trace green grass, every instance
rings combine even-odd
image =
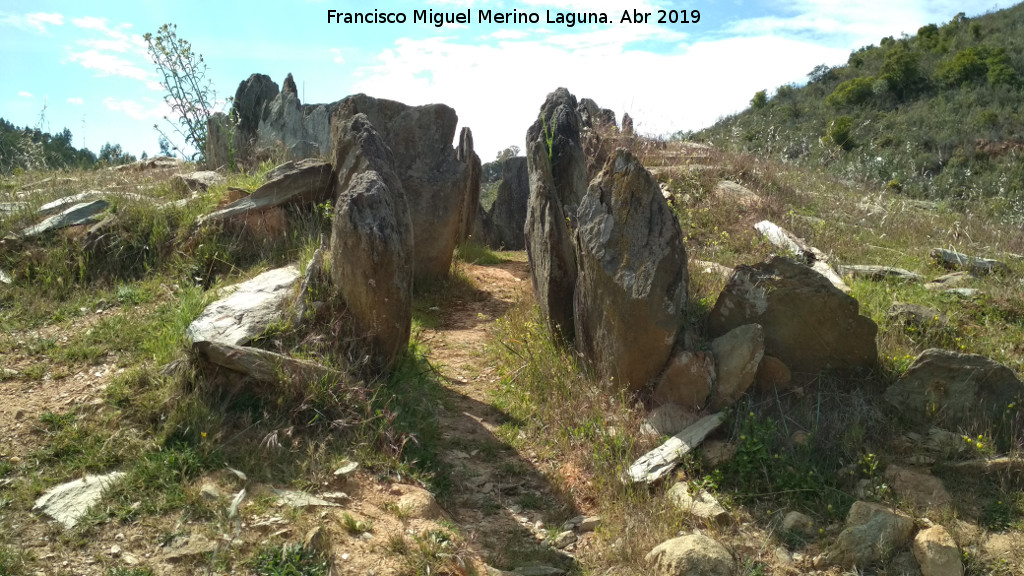
[[[457,245],[455,253],[455,259],[464,262],[484,266],[492,266],[503,263],[507,260],[501,254],[486,247],[471,239]]]
[[[247,564],[252,573],[258,576],[325,576],[330,573],[330,562],[323,554],[297,545],[284,544],[279,546],[269,546],[259,549],[253,556]]]

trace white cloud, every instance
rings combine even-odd
[[[77,27],[85,29],[91,29],[105,31],[107,30],[107,19],[105,18],[87,16],[87,17],[76,18],[71,20],[72,24]]]
[[[25,30],[30,30],[45,34],[49,34],[46,25],[59,26],[63,25],[64,19],[63,15],[59,13],[44,13],[40,12],[31,14],[19,15],[6,14],[0,13],[0,25],[4,24],[16,27]]]
[[[20,97],[27,98],[32,98],[34,97],[32,93],[25,91],[19,91],[18,94]]]
[[[340,64],[345,64],[345,59],[342,54],[340,49],[336,48],[331,48],[330,50],[332,57],[333,62]]]
[[[77,63],[88,69],[96,70],[102,77],[111,75],[122,76],[148,82],[152,73],[144,70],[134,63],[116,55],[102,52],[94,49],[83,52],[69,54],[70,61]]]
[[[122,112],[134,119],[138,120],[155,119],[160,119],[166,116],[170,116],[170,109],[166,104],[161,102],[157,103],[148,98],[144,98],[142,103],[132,99],[119,100],[112,97],[108,97],[103,100],[104,105],[109,109],[115,111]]]
[[[523,30],[507,29],[502,29],[490,34],[482,37],[482,39],[488,39],[490,38],[502,40],[518,40],[526,38],[530,36],[529,32]]]
[[[79,97],[72,97],[67,99],[67,102],[74,105],[82,105],[84,102],[83,98]]]

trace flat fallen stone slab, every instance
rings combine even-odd
[[[170,183],[173,189],[185,191],[205,191],[211,186],[224,183],[228,180],[223,176],[215,171],[198,171],[190,173],[176,175],[171,178]]]
[[[201,218],[197,221],[198,225],[224,220],[250,212],[263,210],[290,203],[316,203],[324,200],[330,195],[330,185],[333,173],[331,164],[317,159],[307,159],[296,162],[289,162],[278,167],[267,174],[268,182],[249,195]]]
[[[104,200],[95,200],[72,205],[61,212],[47,218],[41,222],[22,231],[22,236],[28,237],[67,227],[92,223],[95,219],[94,217],[108,208],[109,204]]]
[[[73,528],[92,506],[99,502],[104,491],[126,474],[122,472],[114,472],[104,475],[89,475],[83,478],[54,487],[45,493],[36,500],[33,510],[47,515],[62,523],[67,528]]]
[[[978,275],[989,274],[1008,270],[1006,264],[1000,261],[996,260],[972,256],[946,249],[938,248],[930,250],[930,257],[938,263],[948,269],[966,270],[973,274]]]
[[[88,190],[83,192],[54,200],[41,206],[37,211],[37,215],[46,216],[61,212],[74,205],[94,200],[103,199],[107,199],[111,197],[120,197],[135,201],[145,200],[146,197],[131,192],[115,191]]]
[[[0,215],[8,215],[18,213],[28,209],[28,202],[4,202],[0,204]]]
[[[236,286],[230,295],[209,305],[189,326],[186,333],[189,339],[194,343],[205,341],[241,346],[263,333],[270,324],[281,317],[283,305],[293,294],[293,289],[299,277],[299,270],[294,264],[268,271]]]
[[[321,381],[325,379],[337,380],[342,375],[339,371],[326,367],[311,361],[293,358],[262,349],[208,341],[195,342],[194,347],[204,359],[214,364],[246,375],[258,381],[275,382],[284,376],[298,382]]]
[[[900,268],[880,265],[845,265],[839,267],[839,272],[845,276],[850,276],[856,279],[880,280],[891,279],[889,278],[916,282],[924,279],[922,275]]]
[[[700,444],[707,436],[721,425],[725,419],[724,413],[717,413],[705,417],[676,435],[670,438],[660,446],[638,459],[632,464],[627,472],[627,480],[634,483],[643,482],[649,484],[654,482],[670,473],[684,456]]]
[[[796,236],[791,232],[767,220],[763,220],[754,225],[755,230],[775,246],[792,253],[801,261],[826,278],[837,288],[847,294],[851,292],[850,286],[846,285],[842,278],[828,263],[828,257],[820,250],[808,244],[802,239]]]

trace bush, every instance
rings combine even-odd
[[[841,83],[826,99],[826,103],[835,107],[852,106],[861,104],[869,100],[873,94],[874,77],[858,77]]]
[[[948,87],[957,87],[984,78],[987,72],[987,66],[976,47],[971,47],[959,52],[952,58],[941,63],[936,69],[936,78],[939,82]]]
[[[764,108],[768,103],[766,90],[762,90],[755,93],[754,96],[750,102],[751,106],[755,109],[760,109]]]
[[[832,120],[827,128],[824,140],[826,144],[830,144],[841,148],[844,150],[849,150],[853,148],[855,144],[852,138],[852,131],[853,119],[848,116],[841,116]]]

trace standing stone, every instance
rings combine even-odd
[[[263,119],[267,105],[279,94],[279,89],[269,76],[262,74],[252,74],[249,78],[241,83],[236,91],[232,108],[232,114],[237,123],[234,138],[234,148],[237,159],[250,159],[257,136],[260,121]]]
[[[394,155],[394,171],[402,183],[415,239],[413,257],[414,276],[419,279],[434,279],[448,276],[463,220],[466,194],[470,187],[471,167],[458,159],[456,151],[452,146],[458,119],[455,110],[441,103],[413,107],[397,102],[356,94],[335,103],[331,125],[343,123],[357,114],[364,114]]]
[[[818,376],[819,371],[827,367],[842,371],[874,367],[877,363],[876,333],[878,328],[872,320],[858,314],[859,306],[857,301],[834,286],[824,277],[810,268],[791,259],[777,256],[766,262],[737,267],[708,317],[708,331],[713,336],[719,336],[741,325],[755,323],[764,327],[765,353],[777,358],[789,367],[795,379],[801,382]]]
[[[207,119],[207,134],[204,153],[205,165],[211,169],[234,168],[231,146],[232,131],[229,117],[221,112],[216,112]]]
[[[577,267],[572,235],[576,225],[577,208],[586,191],[586,161],[580,141],[580,120],[575,97],[563,87],[547,95],[538,118],[527,131],[526,142],[530,194],[524,231],[534,293],[541,311],[553,332],[568,340],[574,337],[573,297],[577,276]]]
[[[297,87],[292,74],[288,73],[282,85],[281,92],[282,95],[289,95],[293,96],[298,97]]]
[[[624,113],[622,118],[621,127],[621,131],[623,135],[630,136],[634,136],[634,125],[633,120],[628,113]]]
[[[579,273],[575,297],[575,331],[578,350],[594,363],[603,375],[612,377],[623,387],[634,391],[641,388],[665,366],[683,324],[687,303],[688,278],[686,252],[679,223],[667,205],[653,177],[628,150],[619,149],[591,185],[579,209],[579,228],[577,234],[577,254]]]
[[[528,164],[525,157],[513,157],[502,162],[502,179],[499,185],[496,198],[488,215],[490,227],[490,242],[492,246],[509,250],[523,250],[526,242],[524,232],[530,193]]]
[[[386,369],[408,345],[411,326],[413,275],[412,259],[414,236],[402,185],[392,169],[392,153],[365,116],[359,114],[345,122],[334,126],[335,165],[337,166],[335,212],[332,228],[330,270],[333,283],[353,317],[357,329],[367,336],[368,350],[379,366]]]
[[[463,162],[468,168],[468,173],[465,192],[458,238],[458,242],[465,242],[473,233],[473,229],[477,215],[477,211],[480,207],[480,191],[482,171],[481,160],[474,150],[473,137],[470,128],[462,127],[460,134],[459,145],[456,151],[456,158],[459,162]]]
[[[984,356],[960,353],[933,348],[926,350],[919,355],[900,379],[885,391],[885,399],[900,410],[901,415],[917,421],[931,421],[935,424],[957,429],[983,431],[991,424],[1000,420],[1009,408],[1024,391],[1024,386],[1011,369]],[[1019,414],[1020,408],[1016,407],[1013,412]]]

